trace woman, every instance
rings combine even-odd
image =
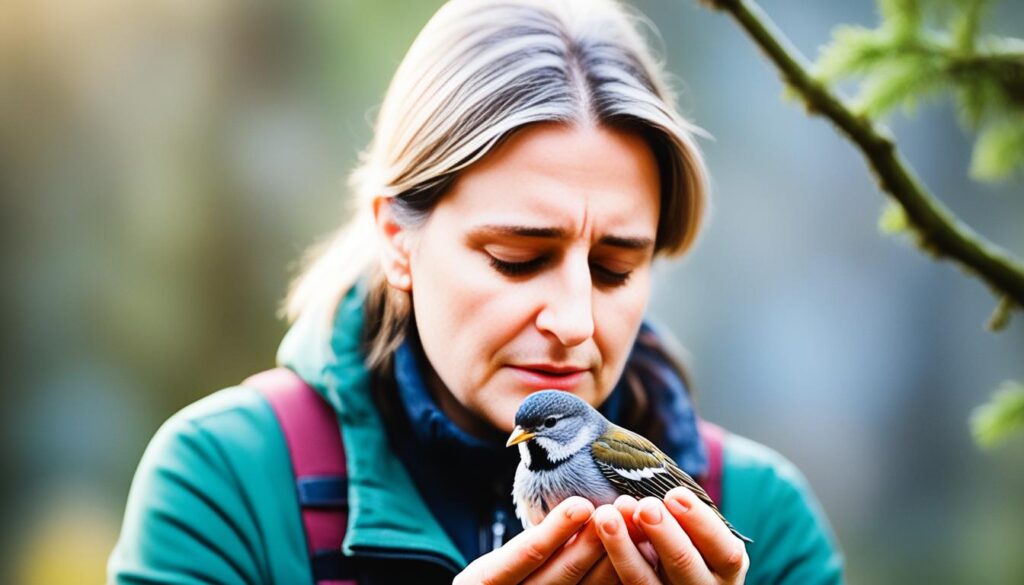
[[[689,124],[680,117],[632,18],[610,0],[456,0],[442,7],[425,27],[396,72],[381,109],[372,141],[350,183],[359,206],[346,228],[313,254],[285,305],[294,325],[279,349],[279,361],[300,376],[336,409],[347,456],[349,513],[344,549],[363,582],[558,583],[833,583],[841,581],[841,561],[823,515],[798,472],[776,453],[732,434],[725,439],[723,513],[755,543],[746,549],[701,502],[684,494],[662,501],[623,499],[597,509],[579,497],[564,501],[539,525],[523,532],[512,512],[510,490],[518,454],[503,447],[519,402],[535,389],[554,388],[576,393],[617,422],[648,436],[695,477],[708,467],[682,370],[668,356],[667,341],[643,322],[654,256],[682,254],[694,243],[705,205],[706,173]],[[116,583],[295,583],[312,581],[286,447],[269,404],[251,388],[241,386],[218,392],[173,416],[153,439],[134,480],[121,538],[109,562]]]

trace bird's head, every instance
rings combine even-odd
[[[573,455],[604,431],[607,422],[601,414],[582,399],[568,392],[553,390],[542,390],[529,395],[520,406],[515,417],[515,427],[507,442],[507,446],[519,445],[525,460],[529,456],[527,444],[532,443],[543,450],[546,459],[553,463],[561,462]]]

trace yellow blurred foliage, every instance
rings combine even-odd
[[[15,582],[21,585],[88,584],[102,584],[105,580],[105,564],[118,535],[118,522],[112,511],[87,496],[55,497],[56,501],[43,505],[42,517],[28,524],[32,527],[16,558]]]

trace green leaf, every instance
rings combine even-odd
[[[962,78],[956,82],[957,86],[956,93],[957,115],[961,124],[966,128],[975,129],[979,127],[985,119],[1001,113],[1007,108],[1002,97],[1001,91],[997,83],[988,77],[979,75],[969,78]]]
[[[814,75],[819,81],[831,82],[848,76],[863,75],[869,72],[873,66],[886,62],[892,54],[892,44],[888,36],[878,31],[858,26],[841,25],[834,28],[831,42],[820,50],[818,59],[814,66]]]
[[[920,5],[917,0],[878,0],[878,6],[885,26],[894,32],[897,37],[902,38],[913,36],[920,27],[922,22],[922,14]]]
[[[908,55],[900,59],[876,68],[866,79],[855,101],[855,110],[873,116],[881,115],[895,107],[902,106],[907,113],[912,113],[922,98],[934,93],[946,86],[948,80],[942,73],[941,65],[931,58],[919,55]]]
[[[1008,178],[1018,167],[1024,166],[1024,115],[1011,118],[1006,117],[988,124],[980,133],[975,143],[970,168],[971,177],[981,181],[996,181]]]
[[[971,425],[976,442],[983,447],[990,448],[1002,442],[1012,434],[1024,431],[1024,384],[1014,381],[1007,381],[1000,386],[987,404],[977,407],[971,416]]]
[[[877,226],[879,231],[883,234],[888,235],[896,235],[905,232],[909,226],[908,219],[904,209],[900,203],[889,198],[879,218]]]
[[[987,6],[986,0],[961,0],[959,9],[952,18],[949,27],[953,42],[953,46],[962,53],[973,53],[975,46],[979,25]]]

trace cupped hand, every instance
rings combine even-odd
[[[612,505],[601,506],[594,512],[592,523],[597,525],[597,533],[607,552],[607,560],[622,582],[633,584],[714,585],[743,583],[749,566],[749,559],[743,542],[734,536],[717,515],[686,488],[675,488],[667,494],[664,502],[655,498],[645,498],[639,501],[624,495]]]
[[[551,510],[540,524],[523,531],[500,548],[476,559],[454,579],[453,584],[509,585],[523,583],[542,583],[575,584],[581,581],[604,554],[604,548],[592,524],[588,524],[595,507],[584,498],[572,497],[565,500]]]

